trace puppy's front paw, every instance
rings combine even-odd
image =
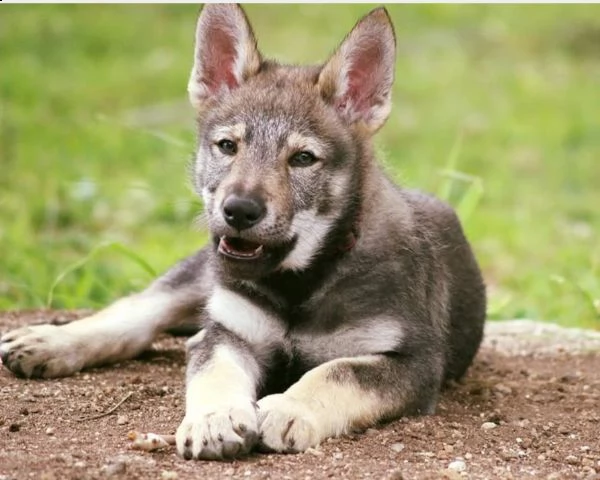
[[[261,447],[267,450],[286,453],[298,453],[317,445],[324,439],[318,427],[317,419],[311,409],[306,403],[283,394],[276,394],[264,397],[258,402],[259,434],[259,442]]]
[[[205,410],[195,413],[187,413],[176,434],[177,451],[185,460],[194,459],[217,460],[236,458],[248,454],[258,439],[257,419],[254,405],[250,402],[240,406],[210,410]]]
[[[83,362],[78,352],[79,346],[75,338],[61,326],[49,325],[36,325],[11,331],[0,337],[0,357],[4,365],[16,375],[29,378],[47,378],[65,376],[75,373],[83,367]]]

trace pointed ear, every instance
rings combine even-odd
[[[391,109],[391,93],[394,76],[395,60],[395,36],[391,21],[385,8],[377,8],[362,18],[344,40],[322,69],[319,76],[318,83],[323,98],[334,106],[345,120],[351,124],[362,122],[369,132],[373,133],[383,125]]]
[[[197,23],[194,62],[188,86],[189,97],[192,104],[197,110],[201,110],[209,100],[222,93],[233,90],[250,77],[258,72],[261,62],[261,58],[252,29],[242,8],[236,4],[206,4],[201,12]]]

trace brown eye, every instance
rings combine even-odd
[[[308,151],[300,151],[292,155],[289,160],[289,165],[293,167],[307,167],[312,165],[318,161],[315,155]]]
[[[227,139],[223,139],[216,143],[219,149],[223,154],[231,156],[235,155],[237,152],[237,144],[233,141]]]

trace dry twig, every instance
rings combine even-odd
[[[111,414],[112,413],[127,400],[133,395],[133,392],[130,392],[121,399],[118,403],[108,410],[99,414],[91,416],[85,417],[81,417],[75,420],[78,422],[80,422],[97,419]]]

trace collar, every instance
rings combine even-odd
[[[355,220],[354,224],[351,229],[346,236],[340,243],[338,246],[338,252],[345,253],[351,251],[355,246],[357,242],[359,237],[360,215],[358,215]]]
[[[344,242],[339,244],[338,248],[340,252],[348,252],[352,250],[355,246],[357,242],[357,234],[356,234],[353,229],[346,237]]]

